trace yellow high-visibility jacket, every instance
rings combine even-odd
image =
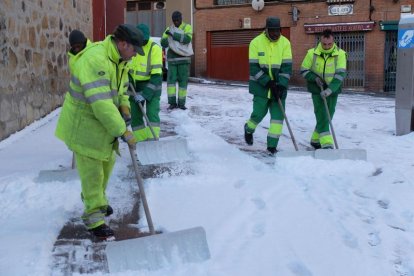
[[[324,50],[321,45],[321,43],[319,43],[316,48],[309,49],[301,65],[301,74],[307,81],[307,90],[313,94],[319,94],[321,91],[314,79],[318,77],[325,81],[328,86],[323,89],[330,89],[334,93],[340,93],[341,91],[343,82],[346,76],[346,52],[338,47],[335,43],[332,48],[328,50]]]
[[[280,37],[277,41],[273,41],[269,40],[264,32],[263,32],[251,41],[249,47],[249,91],[251,94],[263,97],[271,98],[270,94],[270,90],[266,88],[266,84],[271,80],[275,80],[278,84],[282,86],[287,90],[289,80],[292,74],[292,58],[291,45],[288,39],[282,35]]]
[[[131,77],[134,82],[135,89],[143,94],[143,96],[145,99],[150,101],[153,97],[161,96],[162,84],[162,50],[160,46],[155,43],[152,39],[149,39],[148,43],[142,47],[144,52],[144,56],[136,55],[132,58],[130,65],[130,70],[129,72]],[[144,87],[136,85],[145,81],[145,85]]]
[[[129,84],[128,77],[128,66],[127,62],[122,60],[114,42],[112,36],[108,36],[104,41],[95,43],[86,49],[78,59],[74,65],[73,72],[70,83],[69,91],[66,93],[64,102],[55,133],[57,137],[65,142],[69,149],[77,153],[99,160],[107,161],[111,155],[114,148],[114,142],[115,138],[121,136],[126,130],[126,125],[118,109],[120,105],[125,105],[129,107],[128,97],[124,94]]]
[[[93,44],[88,38],[87,40],[86,47],[81,51],[77,54],[75,55],[69,51],[68,50],[67,56],[68,54],[68,64],[70,72],[70,74],[72,74],[74,66],[74,65],[79,57],[82,55],[85,50]]]

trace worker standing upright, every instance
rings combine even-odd
[[[191,45],[193,31],[191,25],[182,21],[182,14],[178,11],[174,11],[172,17],[173,25],[172,25],[166,29],[162,36],[161,44],[164,49],[168,47],[167,56],[168,67],[167,82],[167,89],[169,108],[171,110],[177,108],[184,110],[186,109],[186,103],[187,89],[189,74],[189,68],[191,61],[191,57],[194,53]],[[178,82],[178,101],[176,94],[176,82]]]
[[[249,119],[244,126],[244,135],[247,145],[253,145],[253,134],[256,128],[269,111],[270,115],[270,124],[267,136],[267,149],[270,154],[276,154],[278,142],[282,132],[284,116],[278,102],[280,98],[284,109],[287,93],[288,83],[292,73],[292,58],[291,45],[288,39],[281,34],[280,18],[276,17],[267,17],[266,22],[265,31],[251,41],[249,47],[249,93],[253,94],[253,110]]]
[[[333,33],[329,28],[322,32],[321,40],[315,48],[309,49],[301,65],[301,74],[306,79],[308,91],[312,93],[312,99],[314,107],[314,112],[316,120],[316,125],[311,137],[310,145],[316,149],[333,149],[334,142],[333,137],[330,131],[329,120],[323,100],[325,97],[331,118],[332,119],[334,115],[337,102],[338,94],[341,93],[343,82],[346,76],[346,52],[337,46],[334,41]]]

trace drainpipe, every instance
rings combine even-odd
[[[370,0],[369,3],[369,21],[372,21],[372,14],[375,10],[374,6],[372,4],[372,0]]]

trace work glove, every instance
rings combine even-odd
[[[128,130],[127,129],[121,137],[122,140],[127,143],[129,147],[134,148],[136,147],[136,144],[137,142],[132,132]]]
[[[322,90],[325,89],[326,85],[326,84],[320,77],[316,77],[315,80],[316,84],[317,82],[318,88],[319,86]]]
[[[127,126],[129,126],[131,123],[131,115],[129,107],[127,106],[122,105],[122,107],[121,105],[119,109],[121,114],[121,115],[123,118]]]
[[[285,92],[286,94],[285,87],[283,86],[278,84],[276,87],[277,87],[277,92],[278,96],[277,100],[279,99],[283,99],[281,98],[284,97]]]
[[[145,99],[141,93],[136,93],[134,97],[134,101],[137,103],[141,103],[142,106],[145,102]]]
[[[270,80],[267,84],[267,86],[271,91],[272,96],[277,100],[279,100],[283,95],[283,91],[284,87],[276,83],[274,80]]]
[[[321,96],[325,98],[331,95],[332,93],[331,89],[328,88],[324,90],[320,93]]]
[[[275,80],[270,80],[265,84],[267,85],[265,85],[267,89],[271,89],[276,87],[277,84]]]
[[[173,35],[168,29],[165,33],[169,36],[173,36]]]

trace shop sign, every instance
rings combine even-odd
[[[353,4],[347,4],[345,5],[330,5],[328,8],[328,14],[332,16],[345,15],[349,15],[353,14]]]
[[[375,23],[376,22],[370,21],[368,22],[359,22],[343,23],[311,24],[304,24],[305,32],[308,34],[317,33],[321,33],[326,29],[330,29],[334,32],[352,32],[365,31],[369,31],[373,30]]]

